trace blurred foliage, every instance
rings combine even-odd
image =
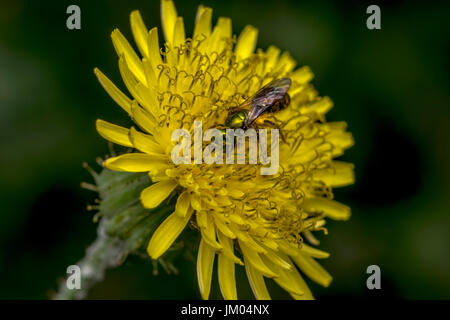
[[[317,298],[351,297],[450,298],[450,199],[450,149],[447,144],[450,137],[449,44],[450,34],[450,2],[381,1],[382,30],[370,31],[365,27],[367,2],[274,0],[270,1],[202,1],[175,1],[179,15],[183,15],[188,35],[192,32],[196,8],[200,3],[213,7],[214,17],[227,16],[233,18],[233,32],[238,33],[247,23],[256,26],[260,32],[258,47],[265,48],[272,43],[290,52],[300,65],[310,65],[316,76],[314,83],[320,93],[333,99],[335,107],[329,114],[328,120],[346,120],[357,144],[341,158],[355,163],[357,183],[353,186],[335,190],[336,197],[352,207],[353,216],[349,222],[329,222],[329,235],[322,238],[321,247],[332,254],[323,264],[335,278],[328,289],[311,284]],[[134,9],[140,10],[148,27],[160,26],[159,1],[42,1],[18,0],[0,3],[0,156],[0,269],[1,273],[0,298],[45,299],[57,288],[57,278],[65,276],[66,267],[82,258],[87,245],[95,239],[96,226],[92,221],[93,213],[86,210],[86,205],[93,202],[96,194],[79,188],[81,181],[93,181],[81,165],[85,160],[94,166],[96,157],[108,153],[107,144],[95,131],[95,120],[99,118],[125,125],[131,122],[101,88],[92,72],[96,65],[122,88],[115,54],[109,35],[116,26],[130,39],[129,14]],[[152,275],[152,264],[133,255],[119,268],[107,272],[105,281],[91,290],[89,298],[140,299],[152,298],[165,299],[199,298],[196,280],[195,263],[181,258],[178,262],[179,275]],[[366,288],[366,267],[371,264],[380,265],[382,273],[382,290],[373,293]],[[71,31],[66,28],[66,9],[72,3],[81,7],[82,29]],[[252,298],[243,269],[237,268],[239,298]],[[270,281],[269,285],[273,298],[287,298],[286,294]],[[213,298],[219,298],[217,279],[213,279]]]

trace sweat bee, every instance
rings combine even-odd
[[[263,124],[273,126],[273,123],[269,120],[260,118],[262,115],[279,111],[287,107],[290,102],[290,95],[286,92],[290,89],[291,82],[291,78],[281,78],[272,81],[263,87],[237,107],[231,109],[229,112],[225,122],[225,127],[233,129],[241,129],[245,130],[252,126],[265,125]]]

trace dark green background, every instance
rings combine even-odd
[[[356,184],[336,191],[337,199],[352,206],[353,214],[349,222],[329,222],[329,235],[323,238],[321,246],[333,255],[322,263],[335,278],[327,290],[313,284],[312,288],[318,298],[350,297],[355,298],[450,298],[450,204],[450,148],[449,42],[450,2],[378,1],[382,13],[382,30],[369,31],[365,24],[367,3],[343,1],[180,1],[176,2],[179,15],[184,16],[187,33],[191,35],[197,5],[201,3],[214,7],[214,17],[227,16],[233,18],[233,32],[239,32],[247,23],[256,26],[260,32],[258,47],[265,48],[272,43],[290,52],[300,65],[310,65],[316,76],[314,83],[321,94],[331,96],[336,106],[329,114],[328,120],[346,120],[357,144],[342,157],[356,164]],[[17,1],[0,3],[0,173],[0,298],[45,299],[57,288],[57,279],[63,277],[67,266],[81,258],[87,245],[95,239],[95,226],[92,222],[93,213],[86,210],[86,205],[94,200],[95,194],[79,188],[80,181],[92,181],[81,165],[85,160],[97,168],[95,158],[108,153],[107,144],[95,131],[95,119],[100,118],[119,124],[130,123],[124,113],[107,95],[95,79],[93,68],[98,65],[119,87],[124,88],[119,75],[116,56],[110,40],[110,32],[117,26],[130,39],[129,12],[139,8],[148,27],[160,26],[159,1]],[[194,263],[179,260],[180,275],[153,276],[151,263],[133,256],[120,268],[107,272],[106,280],[92,290],[89,298],[149,298],[172,299],[199,298]],[[375,292],[366,289],[366,267],[372,264],[380,265],[382,274],[382,290]],[[82,29],[71,31],[66,28],[66,9],[71,3],[81,6]],[[239,298],[252,297],[241,267],[238,273]],[[288,297],[283,291],[270,284],[273,297]],[[215,278],[213,297],[219,297]]]

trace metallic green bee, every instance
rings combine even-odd
[[[245,130],[252,126],[258,127],[260,125],[267,124],[271,125],[272,123],[268,120],[262,117],[263,114],[276,112],[285,108],[289,105],[290,101],[289,95],[287,92],[291,84],[291,80],[288,78],[281,78],[271,82],[262,88],[254,95],[237,107],[231,109],[225,122],[225,127],[233,129],[238,129],[240,128]]]

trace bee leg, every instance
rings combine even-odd
[[[280,129],[280,134],[281,138],[284,143],[287,143],[284,135],[282,131]]]
[[[232,107],[227,110],[228,114],[229,115],[230,115],[238,111],[239,109],[239,107],[235,106],[233,107]]]
[[[272,128],[277,128],[276,124],[273,122],[269,120],[265,119],[264,122],[264,124]]]
[[[264,124],[268,126],[269,127],[277,129],[279,129],[277,125],[273,122],[269,120],[265,119],[267,120],[264,120]],[[284,135],[282,131],[283,130],[279,130],[281,138],[284,143],[286,143],[286,140]]]

